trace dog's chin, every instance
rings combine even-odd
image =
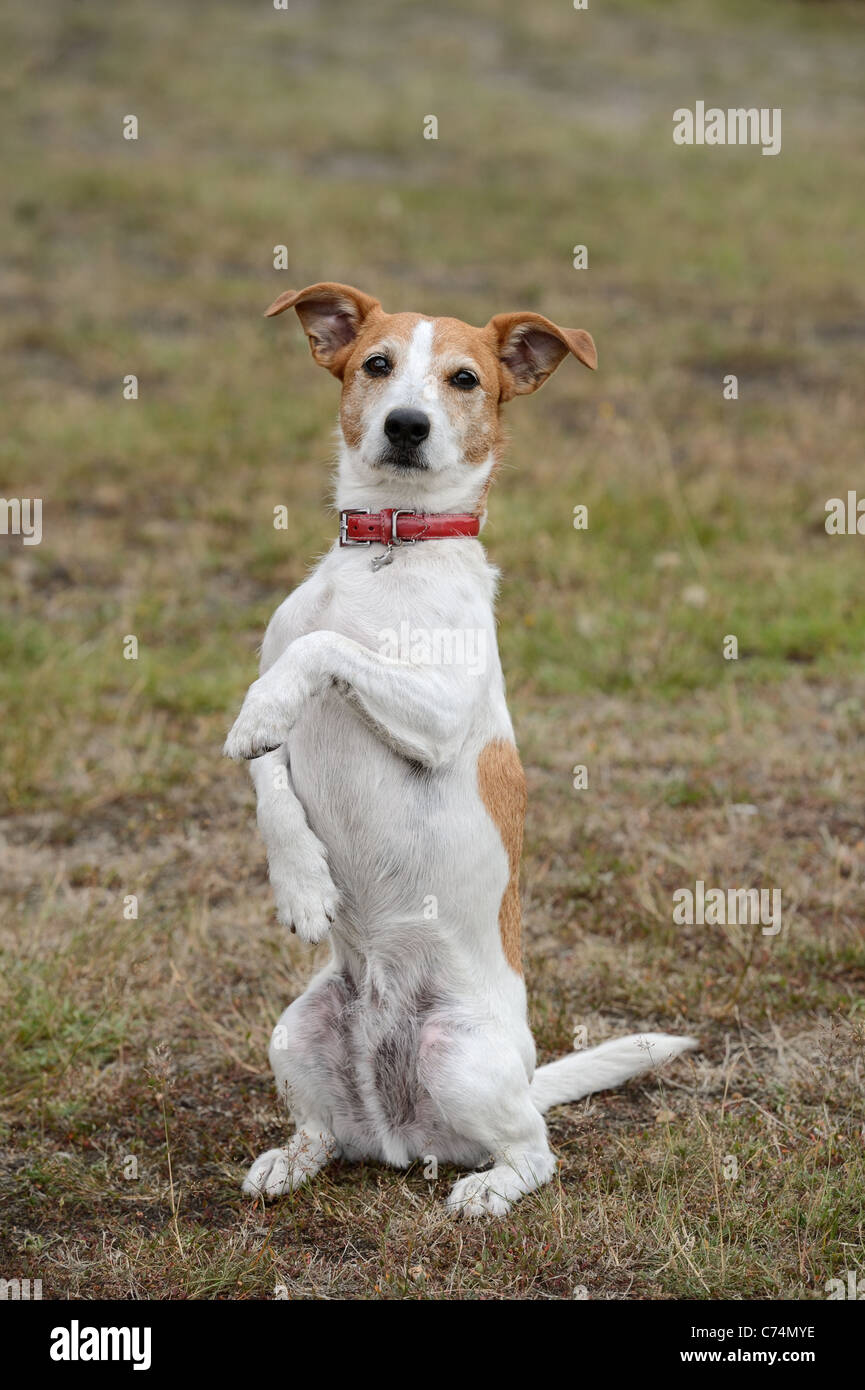
[[[379,456],[376,462],[376,467],[390,469],[401,474],[412,472],[421,472],[427,470],[428,466],[421,449],[387,447]]]

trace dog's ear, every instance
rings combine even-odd
[[[543,384],[569,352],[594,371],[597,366],[597,353],[591,335],[586,331],[561,328],[541,315],[532,311],[496,315],[488,322],[487,329],[493,336],[500,363],[502,386],[501,400],[507,401],[515,395],[531,393]]]
[[[285,291],[265,311],[265,317],[275,316],[290,308],[295,308],[307,335],[314,360],[341,378],[352,347],[360,329],[370,312],[381,307],[379,301],[353,287],[333,282],[322,282],[297,291]]]

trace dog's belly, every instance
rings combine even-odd
[[[463,923],[471,923],[475,949],[484,918],[498,941],[497,916],[510,869],[501,838],[480,799],[476,759],[467,757],[440,771],[430,771],[395,754],[337,692],[324,696],[294,728],[289,745],[292,781],[311,828],[327,848],[331,873],[342,897],[342,926],[362,932],[364,949],[388,948],[375,928],[414,930],[418,941],[433,941],[444,925],[450,941]]]
[[[355,1025],[350,1066],[353,1073],[352,1104],[348,1110],[336,1109],[334,1132],[347,1159],[372,1158],[397,1166],[405,1166],[418,1159],[472,1166],[485,1162],[489,1155],[479,1151],[475,1143],[454,1132],[432,1100],[422,1077],[423,1039],[423,1015],[405,1014],[382,1026],[383,1019],[372,1019],[368,1013]]]

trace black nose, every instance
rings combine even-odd
[[[388,439],[393,445],[417,447],[430,434],[430,418],[422,411],[412,408],[399,408],[389,412],[384,423],[384,430]]]

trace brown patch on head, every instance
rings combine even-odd
[[[434,321],[433,350],[442,391],[447,391],[447,411],[457,423],[464,441],[463,456],[467,463],[477,466],[483,464],[492,451],[497,460],[502,441],[499,413],[501,381],[497,354],[486,330],[449,318],[439,318]],[[461,368],[467,368],[477,374],[480,385],[473,390],[465,391],[449,384],[450,380]]]
[[[478,760],[478,781],[481,798],[489,814],[499,830],[509,860],[510,874],[499,908],[499,926],[503,950],[508,963],[517,973],[522,974],[521,949],[521,914],[519,890],[519,871],[527,797],[525,776],[516,747],[506,739],[494,739],[483,748]]]
[[[362,382],[358,380],[358,373],[364,362],[377,350],[395,349],[397,355],[407,349],[416,325],[424,316],[416,313],[404,312],[393,314],[387,313],[379,309],[368,317],[355,341],[351,353],[345,363],[343,375],[343,388],[340,406],[340,420],[346,443],[353,448],[359,447],[364,433],[364,420],[360,402],[370,403],[380,391],[386,389],[390,378],[366,378]]]
[[[538,390],[569,352],[594,370],[598,361],[592,337],[586,331],[561,328],[538,313],[522,312],[496,315],[482,329],[452,318],[431,319],[416,313],[386,314],[378,300],[353,287],[334,282],[321,282],[300,291],[285,291],[265,312],[272,317],[294,306],[308,337],[313,357],[343,382],[340,417],[344,438],[351,449],[362,447],[367,426],[388,385],[398,382],[418,323],[432,323],[432,352],[419,386],[417,373],[409,389],[428,402],[433,431],[430,449],[435,449],[436,430],[442,430],[452,473],[455,461],[479,469],[492,459],[492,464],[473,509],[482,514],[489,488],[498,468],[504,442],[500,406],[514,396]],[[363,364],[379,353],[388,359],[381,374],[373,363],[365,373]]]

